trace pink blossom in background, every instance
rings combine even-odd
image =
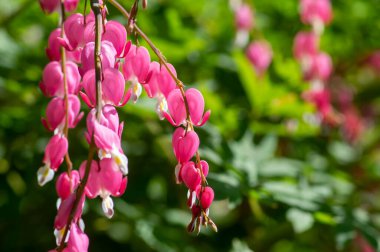
[[[380,74],[380,51],[375,51],[369,56],[367,62],[368,66],[369,66],[373,69],[375,73]]]
[[[313,32],[298,32],[294,40],[293,48],[293,52],[294,56],[297,60],[302,60],[302,58],[307,57],[311,57],[317,54],[318,53],[319,41],[319,37]]]
[[[257,42],[252,42],[248,47],[246,51],[246,55],[256,71],[258,75],[262,75],[267,69],[271,63],[273,54],[271,47],[266,41],[255,41]]]
[[[248,31],[252,29],[254,25],[254,14],[250,6],[246,4],[242,4],[236,9],[235,16],[235,24],[238,30],[246,30]]]
[[[332,73],[333,69],[333,65],[331,57],[328,54],[324,53],[320,53],[316,55],[314,55],[311,59],[310,64],[304,68],[304,76],[305,80],[309,80],[318,79],[323,81],[327,81],[330,77]]]
[[[300,10],[301,18],[302,22],[306,24],[313,24],[313,22],[321,22],[324,24],[328,24],[332,19],[332,9],[331,5],[330,0],[301,0],[300,6]]]

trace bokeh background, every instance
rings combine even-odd
[[[174,175],[175,160],[171,147],[171,134],[174,130],[166,121],[160,121],[154,111],[155,103],[145,96],[136,104],[131,103],[119,110],[121,118],[125,123],[123,146],[129,159],[129,181],[126,193],[123,197],[115,200],[115,215],[110,221],[102,215],[100,199],[88,201],[84,216],[91,251],[214,251],[255,252],[378,251],[380,236],[380,128],[378,122],[380,110],[380,90],[379,65],[373,64],[367,59],[380,47],[380,0],[333,0],[334,20],[325,30],[320,47],[332,56],[335,70],[329,82],[334,104],[334,95],[349,89],[354,95],[353,103],[360,125],[355,140],[347,136],[347,128],[357,126],[356,121],[334,126],[314,123],[306,118],[317,112],[313,106],[302,99],[301,93],[309,87],[302,79],[300,67],[293,57],[292,49],[293,39],[297,32],[308,28],[300,22],[297,0],[275,1],[257,0],[248,2],[255,11],[256,28],[251,35],[252,39],[264,38],[272,45],[274,60],[264,77],[258,79],[243,50],[234,46],[235,35],[234,14],[226,0],[149,0],[149,9],[138,13],[138,24],[176,68],[179,78],[190,87],[197,87],[203,92],[207,108],[212,109],[212,116],[206,126],[198,130],[201,140],[200,155],[210,163],[209,183],[215,190],[216,200],[211,209],[211,215],[219,227],[218,234],[206,229],[198,236],[185,232],[190,216],[186,203],[186,188],[175,184]],[[58,14],[44,15],[36,0],[2,1],[0,3],[0,251],[45,251],[55,247],[53,232],[56,197],[54,182],[39,188],[36,178],[36,171],[41,165],[44,148],[51,134],[39,123],[48,102],[38,88],[43,68],[48,61],[45,52],[48,34],[58,25]],[[70,132],[70,154],[76,168],[87,157],[88,146],[83,137],[85,124],[83,119],[77,128]],[[109,18],[127,22],[115,9],[109,6]],[[129,9],[133,2],[124,0],[122,4]],[[83,11],[83,2],[77,10]]]

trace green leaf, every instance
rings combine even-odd
[[[314,219],[311,213],[300,210],[296,208],[292,208],[287,211],[286,218],[287,216],[288,221],[290,221],[296,233],[301,233],[309,229],[313,226],[314,222]]]

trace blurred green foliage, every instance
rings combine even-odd
[[[334,20],[326,29],[322,39],[322,49],[332,55],[336,75],[355,91],[355,104],[359,107],[372,106],[373,120],[356,144],[346,144],[339,129],[322,128],[305,120],[305,115],[315,113],[313,106],[304,102],[300,95],[308,87],[303,81],[298,64],[292,59],[292,43],[297,30],[306,29],[299,21],[298,0],[276,1],[255,0],[250,2],[255,9],[257,29],[262,32],[251,34],[254,39],[265,37],[273,46],[274,60],[266,76],[258,78],[241,50],[233,47],[235,32],[233,14],[226,0],[195,1],[191,0],[150,0],[148,10],[139,12],[137,21],[140,26],[176,68],[179,78],[189,86],[197,87],[203,92],[207,107],[212,110],[211,119],[204,128],[199,129],[201,140],[201,156],[210,163],[209,183],[215,190],[216,200],[211,209],[211,215],[220,228],[217,234],[205,229],[198,237],[186,233],[186,226],[191,217],[186,206],[186,188],[174,184],[174,171],[175,161],[170,142],[173,129],[167,122],[159,121],[154,111],[154,103],[144,97],[135,105],[129,104],[119,112],[125,124],[123,146],[129,158],[130,172],[127,193],[115,202],[116,214],[111,221],[102,216],[99,199],[88,201],[84,216],[86,231],[90,238],[90,251],[243,251],[270,252],[358,251],[354,244],[360,235],[379,251],[380,206],[379,201],[380,164],[379,153],[380,129],[377,118],[380,111],[380,81],[368,72],[360,63],[361,59],[380,46],[380,4],[378,0],[333,0]],[[44,148],[50,136],[39,122],[48,101],[38,89],[42,70],[48,61],[44,53],[49,33],[58,25],[58,14],[44,16],[38,5],[38,1],[28,0],[0,1],[0,251],[45,251],[55,246],[53,231],[56,195],[53,182],[40,189],[36,182],[36,171],[41,164]],[[83,119],[78,127],[70,132],[70,154],[76,168],[87,156],[87,145],[83,137],[85,124]],[[110,17],[126,23],[125,19],[109,5]],[[133,1],[122,1],[129,9]],[[83,10],[83,2],[78,10]]]

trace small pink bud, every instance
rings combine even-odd
[[[313,32],[298,32],[294,40],[293,50],[294,56],[296,59],[300,60],[304,57],[310,57],[317,54],[319,45],[319,37]]]
[[[43,11],[49,14],[53,12],[59,8],[60,4],[60,0],[39,0],[40,5]]]
[[[175,130],[175,131],[173,135],[172,142],[174,153],[179,163],[184,163],[190,160],[194,155],[198,149],[199,145],[199,138],[195,131],[190,131],[186,133],[184,129],[180,127]]]
[[[212,203],[214,199],[214,192],[212,188],[207,186],[207,188],[206,186],[202,192],[201,189],[202,191],[201,187],[198,187],[197,190],[197,194],[198,200],[200,197],[200,202],[202,209],[208,209]]]
[[[70,12],[74,11],[77,7],[79,2],[79,0],[64,0],[65,11]]]
[[[79,184],[80,180],[80,178],[79,174],[77,170],[72,170],[71,173],[71,179],[67,172],[61,173],[56,182],[56,190],[59,197],[63,200],[64,200],[69,197],[69,195],[73,193],[76,189]]]
[[[184,164],[181,170],[181,177],[186,186],[192,191],[196,191],[195,190],[199,184],[200,185],[202,180],[201,177],[199,170],[196,168],[194,162],[188,162]]]
[[[267,42],[263,41],[258,41],[250,44],[247,49],[246,53],[247,57],[251,63],[254,67],[258,75],[262,75],[267,69],[271,63],[273,54],[272,51],[271,47]]]
[[[235,15],[235,24],[238,30],[246,30],[248,31],[252,29],[254,24],[254,15],[252,10],[250,6],[246,4],[243,4],[237,8]]]
[[[332,19],[332,12],[330,0],[301,0],[300,6],[301,18],[303,23],[308,24],[312,24],[317,20],[325,24],[329,23]]]

